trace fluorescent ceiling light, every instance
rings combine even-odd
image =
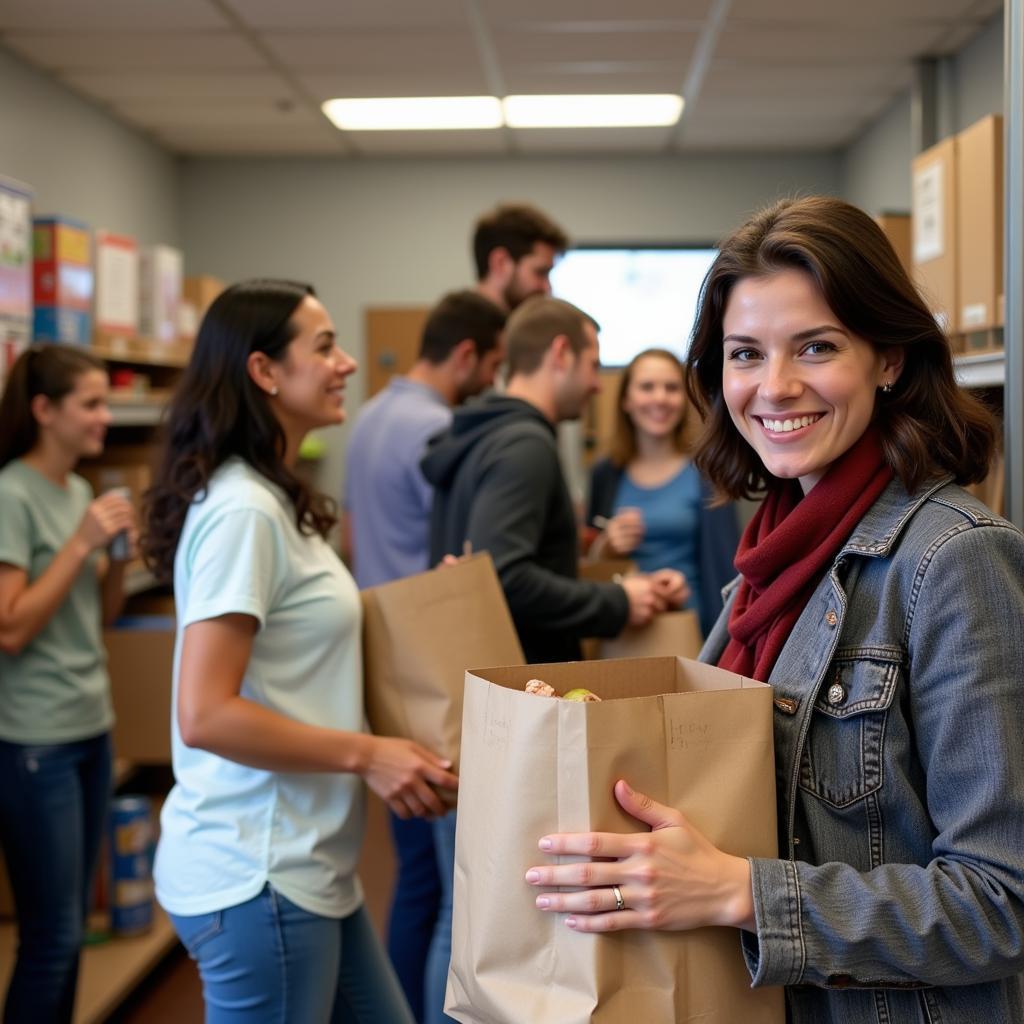
[[[322,104],[323,113],[340,129],[354,131],[494,129],[503,125],[500,101],[496,98],[487,96],[461,96],[454,97],[369,98],[363,99],[331,99]]]
[[[616,95],[524,95],[508,96],[502,102],[507,126],[515,128],[622,127],[657,126],[673,125],[678,121],[683,107],[683,97],[672,94],[620,94]]]

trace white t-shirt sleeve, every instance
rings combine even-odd
[[[251,507],[218,512],[200,525],[192,536],[188,552],[188,592],[184,608],[178,610],[182,626],[228,614],[246,614],[255,618],[260,629],[264,625],[276,591],[281,582],[284,568],[276,525],[266,513]]]

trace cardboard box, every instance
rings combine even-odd
[[[173,616],[138,616],[121,618],[115,628],[104,630],[104,641],[108,655],[108,666],[115,717],[113,741],[115,755],[135,764],[169,764],[171,759],[170,724],[175,626]]]
[[[193,275],[184,278],[183,294],[185,299],[195,307],[198,316],[200,320],[210,305],[226,287],[222,279],[209,275]]]
[[[140,306],[139,329],[143,336],[163,344],[175,343],[178,337],[178,321],[183,292],[183,255],[180,250],[166,245],[157,245],[143,249],[140,259]]]
[[[955,330],[958,321],[957,210],[956,161],[957,141],[955,137],[946,139],[918,155],[912,162],[912,222],[914,279],[940,327],[946,331]]]
[[[36,340],[76,344],[90,344],[92,337],[92,311],[94,287],[90,231],[85,224],[65,218],[50,217],[33,219],[33,234],[34,336]]]
[[[898,213],[886,212],[878,215],[874,218],[882,230],[907,273],[913,275],[911,215],[904,213]]]
[[[957,328],[962,333],[987,330],[1000,324],[999,297],[1003,289],[1003,233],[1004,229],[1003,178],[1003,124],[1001,115],[993,114],[982,119],[957,135],[956,168],[959,298]]]
[[[706,928],[688,932],[579,933],[566,928],[563,915],[541,913],[534,904],[538,890],[522,881],[528,867],[549,861],[536,845],[543,834],[587,831],[634,833],[646,830],[617,804],[612,789],[620,777],[641,792],[682,812],[716,847],[736,856],[776,857],[777,849],[772,690],[769,686],[710,666],[673,657],[477,669],[466,672],[450,970],[444,1011],[463,1024],[631,1024],[635,1022],[701,1021],[710,1024],[782,1024],[785,1017],[782,988],[751,988],[736,929]],[[522,689],[532,676],[548,682],[560,693],[583,686],[603,697],[600,703],[581,703],[527,695]]]
[[[139,332],[139,253],[136,241],[132,238],[98,230],[95,237],[95,331],[102,336],[134,337]]]

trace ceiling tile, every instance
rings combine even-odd
[[[510,4],[505,0],[478,0],[480,8],[491,25],[506,24],[512,21],[612,21],[621,23],[625,21],[659,21],[692,22],[704,19],[712,7],[712,0],[631,0],[627,5],[620,0],[516,0],[516,4]]]
[[[307,106],[296,104],[281,104],[269,101],[258,103],[246,101],[229,102],[221,101],[193,100],[193,101],[147,102],[130,101],[115,103],[112,108],[115,114],[136,125],[155,130],[223,125],[243,127],[252,126],[271,130],[282,129],[289,130],[296,125],[322,125],[324,118],[320,112]]]
[[[5,37],[4,44],[41,67],[62,71],[102,70],[113,67],[121,69],[175,70],[200,69],[254,69],[266,66],[266,61],[244,38],[229,32],[185,33],[177,32],[146,33],[13,33]]]
[[[632,93],[679,93],[683,80],[682,69],[653,61],[646,71],[636,62],[619,64],[594,62],[562,65],[548,65],[544,64],[506,67],[503,73],[508,94],[568,94],[591,93],[603,94]]]
[[[411,132],[347,132],[343,134],[352,141],[358,151],[365,155],[439,155],[452,154],[467,155],[508,153],[508,143],[506,132],[499,130],[483,131]]]
[[[673,131],[672,127],[650,128],[610,128],[576,129],[561,131],[543,129],[529,130],[516,130],[512,132],[516,149],[524,153],[610,152],[654,152],[664,149]]]
[[[1002,7],[1001,0],[984,0],[980,4],[975,0],[899,0],[898,5],[889,0],[860,0],[856,3],[824,3],[820,0],[789,0],[773,6],[767,16],[764,0],[732,0],[730,15],[731,20],[769,20],[773,23],[834,29],[838,28],[871,27],[883,32],[893,25],[903,23],[933,24],[950,20],[977,19],[982,22]]]
[[[329,130],[319,130],[314,126],[297,126],[288,130],[281,128],[271,131],[253,125],[168,128],[155,133],[156,137],[176,152],[200,153],[222,153],[243,152],[252,154],[341,153],[348,151],[343,141]]]
[[[803,63],[838,61],[851,64],[898,58],[910,60],[929,49],[936,33],[934,27],[895,26],[864,28],[847,28],[840,32],[833,29],[761,23],[730,21],[721,34],[715,53],[716,59],[768,59],[776,63],[787,61]]]
[[[67,83],[82,92],[102,101],[145,99],[170,100],[196,98],[211,101],[233,98],[243,99],[282,98],[293,98],[293,91],[282,77],[272,72],[200,73],[147,73],[143,71],[75,73],[61,76]]]
[[[382,74],[391,69],[408,72],[419,70],[444,69],[453,65],[466,64],[479,67],[473,40],[468,31],[400,31],[388,32],[366,31],[338,32],[270,32],[263,38],[271,52],[282,61],[306,73],[322,70]]]
[[[379,29],[399,28],[403,30],[465,25],[466,19],[463,0],[431,0],[424,2],[405,0],[305,0],[283,3],[279,0],[225,0],[227,4],[244,23],[261,30],[270,29],[298,30]]]
[[[910,71],[902,60],[853,65],[830,63],[808,66],[793,62],[775,64],[723,59],[713,61],[704,79],[702,93],[716,97],[736,97],[751,96],[781,98],[804,95],[837,96],[877,94],[892,95],[896,90],[909,84]]]
[[[494,33],[494,45],[502,64],[519,65],[541,62],[556,62],[561,63],[607,61],[666,61],[674,63],[682,75],[696,43],[697,34],[693,32],[667,31],[645,33],[633,32],[611,33],[556,33],[545,31],[529,31],[516,28]]]
[[[228,27],[228,23],[214,5],[204,0],[76,0],[3,0],[0,10],[0,31],[25,30],[106,32],[111,31],[129,31],[150,32],[221,29]]]
[[[400,97],[421,95],[434,96],[468,96],[488,94],[487,82],[479,68],[459,66],[425,72],[400,69],[393,71],[322,73],[296,76],[299,83],[313,96],[321,100],[337,97]]]

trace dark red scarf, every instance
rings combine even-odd
[[[729,617],[730,640],[719,661],[719,667],[766,682],[781,651],[813,591],[849,535],[893,477],[893,470],[886,464],[877,431],[870,427],[858,442],[838,459],[805,497],[797,480],[779,482],[768,494],[742,535],[734,565],[743,578]]]

